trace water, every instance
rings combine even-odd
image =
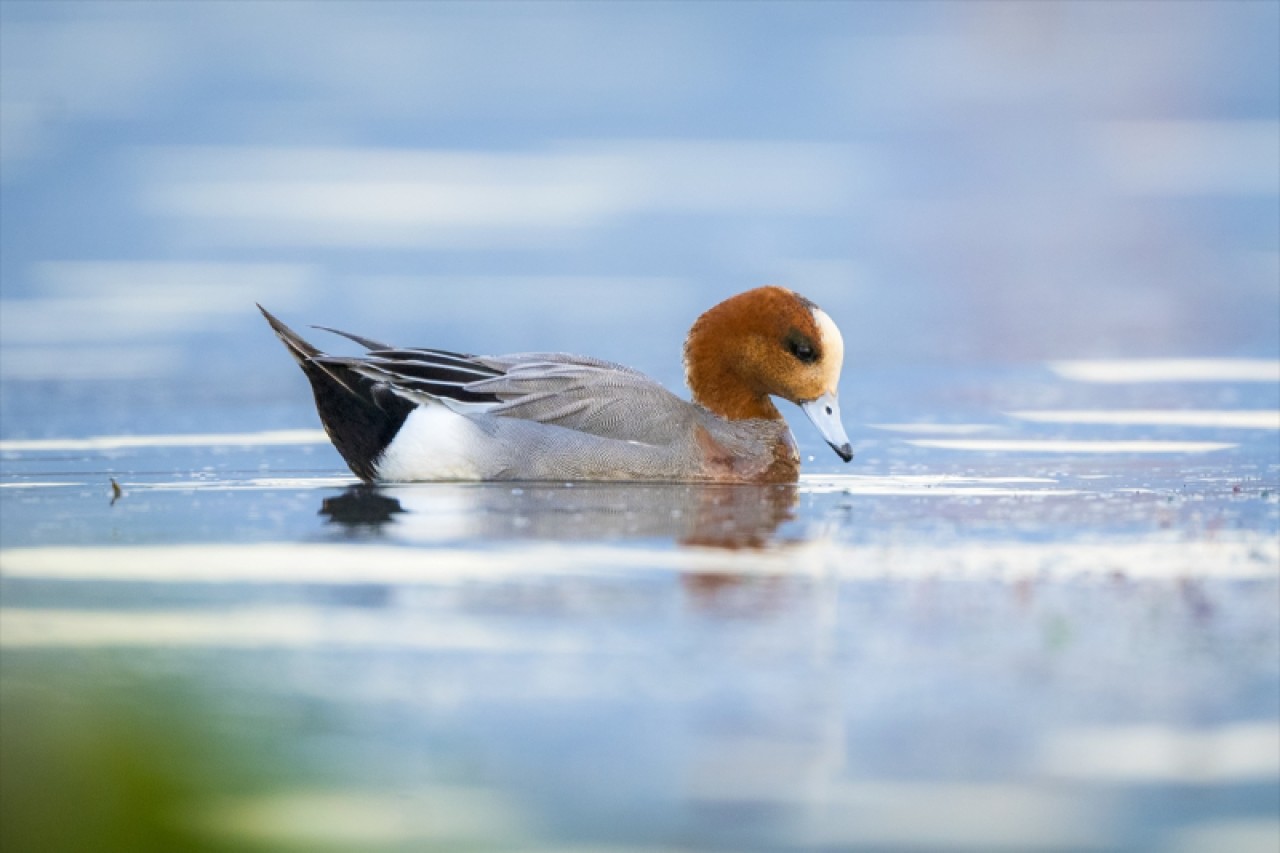
[[[117,807],[131,814],[169,808],[152,844],[419,850],[1270,849],[1280,832],[1280,414],[1274,362],[1200,362],[1218,375],[1265,379],[1126,383],[1126,407],[1105,405],[1121,386],[1066,378],[1084,367],[863,372],[846,390],[857,460],[843,467],[801,419],[795,424],[807,470],[796,487],[715,487],[562,483],[358,486],[317,431],[303,392],[264,415],[253,395],[204,422],[206,433],[6,442],[1,493],[5,698],[24,738],[59,756],[64,773],[101,773],[101,740],[131,744],[110,775],[147,777],[166,797]],[[44,789],[66,797],[70,781],[50,770]],[[37,390],[9,385],[10,405]],[[1113,376],[1133,362],[1092,367]]]

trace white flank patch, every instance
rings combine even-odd
[[[443,406],[429,404],[421,405],[411,412],[377,464],[378,479],[390,482],[477,480],[483,476],[475,461],[481,457],[482,434],[466,417]]]
[[[1083,424],[1177,426],[1213,428],[1280,430],[1280,410],[1033,410],[1009,412],[1010,416],[1023,420],[1044,423],[1072,423]]]
[[[1005,440],[1000,439],[911,439],[906,442],[916,446],[965,451],[1018,453],[1017,452],[1114,454],[1121,453],[1201,453],[1234,448],[1238,444],[1222,442],[1170,441]]]
[[[1099,383],[1188,382],[1280,382],[1280,360],[1211,358],[1205,359],[1084,360],[1053,362],[1049,368],[1063,378],[1075,381]]]

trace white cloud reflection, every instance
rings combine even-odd
[[[146,152],[148,178],[142,199],[154,212],[181,220],[194,234],[215,244],[350,247],[440,247],[542,244],[564,232],[604,225],[625,215],[646,213],[831,214],[845,207],[854,182],[854,153],[846,146],[814,143],[694,140],[651,140],[566,144],[535,152],[369,148],[174,148]]]
[[[1010,417],[1038,423],[1171,426],[1205,428],[1280,430],[1280,411],[1263,409],[1251,410],[1194,410],[1190,409],[1156,410],[1123,409],[1119,410],[1027,410],[1010,412]]]
[[[1231,851],[1235,853],[1273,853],[1280,848],[1280,820],[1275,819],[1226,818],[1195,823],[1178,831],[1167,848],[1168,853],[1203,853],[1207,851]]]
[[[279,264],[134,261],[43,262],[32,271],[38,290],[34,297],[5,299],[0,303],[0,333],[6,345],[135,340],[140,334],[171,334],[206,327],[217,318],[239,316],[257,300],[290,307],[302,303],[315,271],[307,265]]]
[[[16,166],[55,149],[70,123],[86,120],[116,119],[141,113],[173,84],[175,68],[184,54],[169,29],[156,20],[132,19],[93,15],[94,9],[81,4],[79,12],[91,12],[59,20],[26,20],[6,18],[0,30],[0,160],[6,180],[15,174]],[[99,11],[110,11],[105,3]]]
[[[6,346],[0,347],[0,378],[34,381],[89,380],[134,380],[172,373],[186,361],[181,347],[154,345],[47,346]],[[0,310],[9,311],[8,306],[0,305]],[[7,442],[0,441],[0,451]]]
[[[311,260],[372,273],[518,274],[682,275],[698,282],[784,278],[852,320],[845,334],[863,355],[1018,360],[1125,352],[1257,352],[1276,338],[1274,216],[1263,208],[1280,190],[1274,75],[1274,4],[1105,3],[822,4],[326,3],[3,3],[0,54],[0,152],[6,191],[5,295],[30,295],[25,271],[51,258],[136,257]],[[347,289],[315,287],[317,303],[342,306]],[[370,261],[367,249],[405,254]],[[446,264],[421,255],[450,249]]]
[[[131,261],[42,262],[31,271],[36,293],[25,297],[0,299],[0,378],[30,380],[73,379],[130,379],[171,374],[181,369],[189,353],[182,346],[184,336],[238,322],[257,300],[282,308],[302,304],[315,277],[315,269],[304,264]]]
[[[1115,782],[1170,782],[1194,784],[1233,784],[1270,781],[1280,777],[1280,729],[1274,721],[1262,723],[1243,723],[1202,730],[1186,730],[1160,725],[1142,725],[1068,730],[1056,733],[1044,743],[1040,761],[1046,775],[1065,779]]]
[[[322,444],[329,440],[321,429],[294,429],[241,433],[97,436],[88,438],[27,439],[0,440],[0,452],[7,453],[65,451],[109,451],[138,448],[177,447],[259,447],[268,446]],[[314,485],[314,481],[308,480],[308,484]]]
[[[1095,141],[1105,177],[1119,192],[1158,195],[1231,194],[1275,195],[1280,192],[1280,122],[1266,120],[1206,121],[1126,121],[1102,123],[1096,129]]]
[[[906,442],[915,446],[949,450],[997,453],[1130,454],[1180,454],[1203,453],[1236,448],[1238,444],[1226,442],[1158,440],[1082,440],[1054,439],[911,439]]]
[[[1210,382],[1280,382],[1280,360],[1262,359],[1208,358],[1170,358],[1166,359],[1117,359],[1055,361],[1048,366],[1060,377],[1073,381],[1095,383]]]
[[[486,549],[432,548],[429,562],[420,548],[397,545],[351,545],[286,543],[129,546],[59,546],[0,549],[0,560],[10,578],[176,583],[451,584],[528,578],[531,564],[544,576],[616,576],[619,572],[728,574],[761,577],[831,572],[846,580],[897,578],[942,578],[974,581],[1106,577],[1118,571],[1133,579],[1275,579],[1280,565],[1280,542],[1266,534],[1239,534],[1195,543],[1156,537],[1126,541],[1046,544],[986,540],[968,546],[891,544],[845,545],[823,541],[784,551],[739,551],[729,554],[713,549],[673,549],[595,545],[566,548],[558,544],[531,543]],[[405,531],[403,542],[413,542],[413,531]]]

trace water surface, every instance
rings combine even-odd
[[[1280,832],[1280,406],[1274,361],[1176,365],[1166,378],[1120,377],[1135,364],[864,372],[844,392],[857,459],[843,467],[800,419],[795,423],[807,471],[794,488],[561,483],[359,486],[315,427],[304,393],[264,405],[253,393],[211,392],[196,426],[180,405],[148,407],[156,432],[92,432],[132,405],[120,389],[52,389],[103,405],[14,424],[3,446],[0,642],[8,736],[33,745],[12,755],[68,769],[35,775],[34,789],[74,798],[73,773],[151,780],[120,808],[164,843],[269,849],[828,850],[1273,849]],[[43,388],[9,384],[5,402],[21,412]],[[123,757],[105,757],[104,742],[125,744]]]

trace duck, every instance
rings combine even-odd
[[[429,348],[403,348],[328,327],[315,327],[353,341],[367,351],[359,356],[327,355],[259,305],[259,310],[308,379],[322,427],[353,473],[367,483],[442,481],[621,481],[759,484],[795,483],[800,471],[799,449],[773,398],[797,404],[831,448],[845,463],[854,458],[837,403],[845,342],[833,319],[813,302],[789,289],[771,285],[740,292],[702,313],[693,324],[683,346],[684,375],[693,400],[684,400],[638,370],[604,360],[555,351],[486,356]]]

